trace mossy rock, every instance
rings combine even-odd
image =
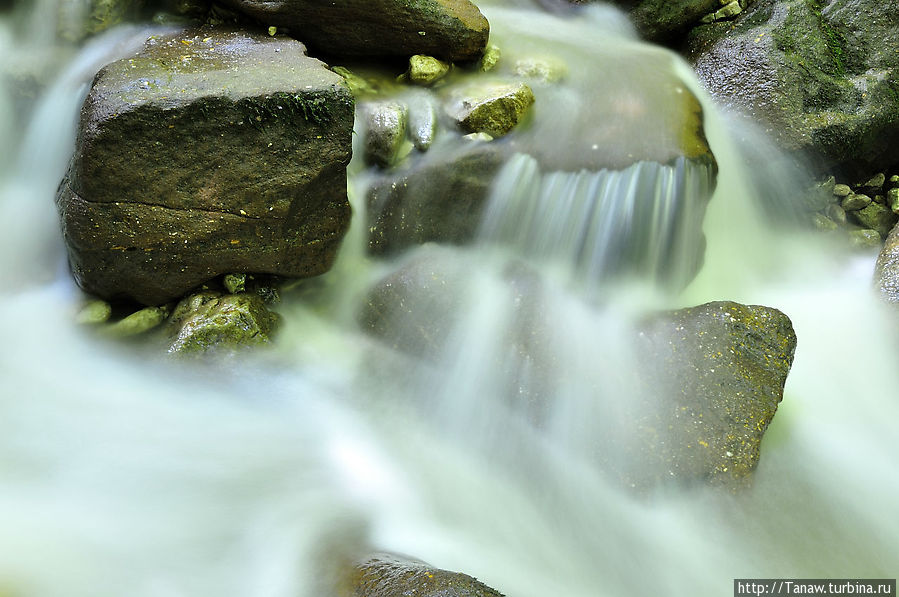
[[[757,0],[733,24],[701,26],[691,32],[687,52],[698,76],[717,100],[747,112],[762,123],[781,148],[808,158],[811,164],[822,171],[841,170],[853,175],[871,171],[899,160],[899,75],[899,54],[891,50],[899,33],[899,24],[889,3],[874,0]]]
[[[876,286],[884,300],[893,304],[899,305],[899,226],[895,226],[888,235],[876,262],[874,280]]]
[[[184,298],[174,310],[168,323],[166,332],[171,341],[168,353],[184,355],[234,351],[240,348],[257,346],[269,343],[279,321],[279,317],[267,309],[262,299],[253,293],[223,294],[211,291],[207,291]]]
[[[514,129],[524,118],[535,101],[534,93],[529,86],[523,83],[499,83],[478,84],[455,90],[454,95],[448,106],[448,111],[463,131],[467,133],[486,133],[494,138],[504,136]]]

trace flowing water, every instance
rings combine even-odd
[[[671,218],[697,190],[682,170],[637,165],[630,173],[536,172],[526,155],[508,164],[492,197],[496,201],[476,247],[424,247],[397,261],[377,262],[364,258],[359,226],[349,235],[335,270],[310,290],[287,293],[280,309],[286,322],[274,351],[202,366],[173,363],[132,346],[102,342],[71,323],[82,298],[67,273],[52,199],[73,143],[75,112],[90,75],[101,63],[132,50],[148,33],[131,28],[109,32],[78,51],[62,48],[61,70],[32,102],[21,101],[19,68],[37,73],[29,61],[53,43],[38,24],[46,2],[0,21],[0,50],[5,68],[0,83],[0,232],[2,271],[0,314],[5,338],[0,358],[0,596],[322,595],[331,563],[369,546],[413,555],[440,567],[467,572],[511,596],[723,595],[736,577],[895,577],[899,558],[899,486],[896,315],[879,303],[869,287],[873,257],[768,221],[757,196],[780,192],[788,202],[801,173],[788,171],[775,185],[747,170],[728,117],[706,104],[706,128],[719,165],[717,189],[704,216],[705,260],[699,275],[682,293],[655,287],[657,275],[691,258],[696,217]],[[800,342],[782,404],[765,438],[753,489],[737,495],[704,488],[664,489],[638,497],[600,474],[588,454],[597,436],[615,432],[617,417],[627,416],[631,376],[653,363],[640,362],[628,342],[630,321],[647,309],[690,305],[713,299],[777,306],[792,318]],[[446,342],[426,357],[412,357],[360,332],[354,318],[366,285],[415,258],[446,263],[453,307]],[[589,54],[599,42],[626,54],[659,53],[630,39],[618,13],[597,9],[572,22],[484,5],[498,34],[531,22],[530,45],[554,52],[575,32]],[[638,195],[634,186],[648,168],[653,176],[650,246],[603,243],[596,226],[609,226]],[[594,279],[623,252],[638,251],[636,278],[601,296],[578,281]],[[545,109],[575,106],[585,89],[574,86],[543,95]],[[522,335],[534,332],[551,368],[519,350]],[[351,195],[363,194],[365,173],[355,164]],[[670,246],[687,247],[671,264],[656,261]],[[545,208],[547,196],[570,206],[561,214]],[[426,310],[410,329],[445,314]],[[639,77],[626,60],[615,78]],[[522,296],[539,305],[521,308]],[[606,79],[594,94],[616,84]]]

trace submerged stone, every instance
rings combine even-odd
[[[378,56],[410,56],[416,54],[423,54],[450,61],[476,61],[484,50],[489,34],[489,24],[475,5],[467,0],[417,0],[413,2],[398,0],[296,0],[289,2],[272,2],[268,0],[222,0],[227,4],[265,23],[289,29],[293,36],[329,55],[373,57]]]
[[[150,306],[164,303],[215,277],[235,271],[301,277],[317,275],[329,270],[349,223],[350,211],[346,193],[346,166],[350,158],[354,100],[340,77],[306,54],[304,46],[296,41],[234,31],[205,29],[150,38],[140,53],[106,66],[97,76],[83,106],[76,153],[56,198],[72,269],[78,283],[90,293],[103,298],[129,297]]]
[[[239,348],[267,344],[279,321],[278,316],[269,311],[260,297],[249,293],[223,295],[216,292],[207,291],[187,297],[177,305],[167,325],[167,332],[172,342],[167,352],[181,354],[232,351]]]

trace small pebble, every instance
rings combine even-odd
[[[111,307],[109,303],[100,299],[96,299],[86,303],[77,314],[75,318],[76,323],[84,325],[92,325],[102,323],[108,320],[111,314]]]
[[[108,327],[103,329],[103,333],[109,337],[118,338],[124,338],[144,333],[160,325],[170,313],[168,307],[147,307],[136,312],[113,324]]]
[[[231,294],[236,294],[245,291],[247,274],[228,274],[224,276],[223,283],[227,291]]]

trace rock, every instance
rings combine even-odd
[[[835,184],[833,188],[833,194],[834,196],[843,198],[849,196],[852,192],[850,186],[843,184]]]
[[[226,274],[223,279],[223,285],[230,294],[234,294],[246,291],[246,284],[247,278],[246,274]]]
[[[376,254],[395,253],[411,246],[428,242],[464,243],[472,239],[478,227],[488,194],[490,184],[505,159],[501,152],[483,144],[477,144],[438,159],[424,159],[413,166],[411,171],[383,178],[370,186],[367,201],[368,207],[369,249]]]
[[[392,348],[414,355],[434,356],[443,348],[447,337],[458,319],[460,302],[459,284],[465,274],[466,268],[453,253],[439,246],[428,246],[421,249],[395,271],[376,283],[370,290],[358,315],[360,326],[370,334],[380,339]]]
[[[538,81],[542,83],[553,83],[564,79],[567,74],[567,67],[560,61],[544,58],[539,58],[531,57],[516,61],[514,69],[514,73],[518,76]]]
[[[427,55],[450,61],[473,61],[479,59],[487,43],[490,25],[476,6],[467,0],[419,0],[412,2],[397,0],[293,0],[289,2],[272,2],[268,0],[221,0],[226,4],[247,14],[266,24],[289,29],[294,37],[328,55],[353,56],[363,57]]]
[[[89,301],[80,309],[75,318],[76,323],[83,325],[93,325],[106,322],[111,317],[111,306],[108,302],[97,299]]]
[[[838,225],[844,226],[847,222],[847,216],[845,211],[840,205],[834,204],[830,204],[825,211],[825,215]]]
[[[733,23],[704,25],[691,31],[687,53],[699,78],[717,101],[746,112],[760,122],[781,148],[806,158],[822,171],[840,170],[857,174],[899,161],[899,90],[895,82],[899,76],[899,53],[889,50],[899,34],[899,23],[890,4],[879,0],[831,0],[825,3],[802,0],[756,0]]]
[[[828,215],[817,213],[813,215],[813,223],[816,229],[825,232],[833,231],[839,228],[836,221]]]
[[[346,166],[350,158],[354,100],[340,78],[320,62],[306,56],[304,46],[296,41],[224,30],[201,30],[151,38],[138,55],[108,65],[98,74],[83,106],[76,154],[56,197],[70,260],[77,282],[88,292],[103,298],[129,297],[148,305],[162,304],[219,275],[237,271],[301,277],[321,274],[329,269],[349,222],[350,210],[346,194]]]
[[[876,262],[874,276],[874,282],[881,295],[887,302],[899,304],[899,226],[895,226],[888,235]]]
[[[504,597],[501,593],[485,585],[474,578],[464,574],[438,569],[418,560],[413,560],[388,554],[377,554],[352,566],[340,579],[336,593],[337,597],[394,597],[410,595],[417,597]]]
[[[877,231],[869,229],[854,229],[849,231],[849,236],[850,244],[855,247],[864,249],[881,247],[883,240],[881,236]]]
[[[494,69],[501,58],[502,54],[501,50],[497,45],[491,44],[487,46],[479,64],[479,70],[482,72],[488,72]]]
[[[872,199],[866,195],[853,193],[842,199],[841,206],[845,211],[856,211],[864,208],[871,204]]]
[[[157,327],[164,322],[168,316],[170,311],[168,307],[146,307],[114,323],[107,327],[101,329],[102,333],[108,337],[117,338],[125,338],[143,334]]]
[[[59,31],[60,36],[71,41],[78,41],[106,30],[127,20],[138,16],[144,4],[144,0],[87,0],[86,2],[77,0],[63,0],[57,4]]]
[[[423,86],[429,86],[446,76],[450,69],[451,65],[436,58],[430,56],[420,55],[413,55],[409,60],[409,67],[407,73],[409,79],[412,83]]]
[[[496,138],[509,133],[525,115],[535,100],[534,95],[530,87],[525,84],[493,83],[495,84],[472,86],[457,90],[449,104],[447,110],[460,127],[467,133],[485,132]]]
[[[745,486],[758,462],[761,440],[783,396],[783,389],[795,353],[796,337],[788,317],[776,309],[728,302],[714,302],[652,317],[641,326],[640,362],[653,364],[643,370],[647,404],[642,419],[633,422],[638,432],[630,449],[639,453],[637,468],[620,470],[626,483],[639,487],[672,481],[686,483],[703,482],[737,488]]]
[[[344,67],[338,66],[334,66],[331,70],[344,78],[346,83],[353,95],[357,98],[377,94],[376,88],[363,77],[356,74]]]
[[[392,101],[367,103],[361,110],[365,114],[366,134],[364,148],[365,162],[387,168],[395,164],[402,156],[402,151],[405,139],[408,119],[408,109],[403,103]]]
[[[893,213],[899,215],[899,188],[893,188],[888,191],[886,197],[886,203]]]
[[[871,203],[863,209],[851,213],[852,217],[859,225],[876,231],[880,234],[882,238],[886,238],[890,231],[897,222],[897,215],[884,206],[877,203]]]
[[[894,175],[889,178],[889,182],[890,186],[895,188],[895,187],[899,186],[899,175]]]
[[[171,342],[168,352],[174,354],[189,354],[233,351],[243,347],[257,346],[269,343],[279,321],[278,317],[267,309],[259,296],[247,293],[223,295],[217,292],[207,291],[185,298],[177,305],[167,326],[167,334]]]
[[[885,183],[886,179],[885,174],[879,173],[858,186],[860,186],[871,191],[876,191],[881,189]]]
[[[640,323],[620,349],[633,351],[635,362],[646,365],[624,382],[631,397],[626,405],[607,405],[611,412],[602,412],[603,402],[596,396],[599,421],[593,426],[590,450],[597,466],[627,487],[645,490],[670,483],[685,484],[707,483],[737,489],[746,486],[759,458],[760,441],[779,404],[797,341],[788,317],[773,308],[721,302],[655,315]],[[420,249],[411,260],[372,288],[359,318],[362,327],[391,347],[419,358],[440,355],[463,318],[469,290],[474,292],[471,261],[445,247]],[[557,331],[553,309],[559,305],[549,299],[540,276],[524,268],[509,267],[505,272],[507,309],[500,312],[508,327],[499,326],[496,352],[479,355],[499,367],[521,365],[535,381],[509,392],[510,407],[525,413],[535,426],[542,428],[562,383],[580,370],[561,357],[557,347],[568,340]]]
[[[427,151],[433,143],[438,131],[438,121],[437,110],[430,95],[424,94],[407,98],[409,108],[408,127],[407,132],[415,148],[421,151]]]

